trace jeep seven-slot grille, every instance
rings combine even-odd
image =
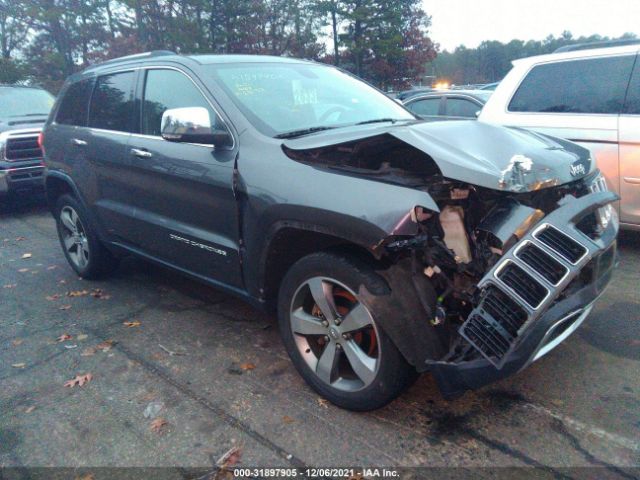
[[[548,226],[534,236],[540,241],[561,255],[572,263],[577,263],[587,252],[586,248],[577,242],[553,227]]]
[[[548,292],[546,288],[520,267],[513,263],[508,263],[504,268],[500,270],[497,276],[502,282],[510,288],[529,305],[533,308],[537,308],[542,303]]]
[[[461,335],[482,352],[487,359],[497,365],[504,357],[517,336],[519,329],[525,322],[527,318],[526,312],[506,294],[494,286],[489,286],[480,304],[464,323],[460,330]]]
[[[517,252],[516,256],[553,285],[557,285],[568,272],[567,268],[543,250],[532,243],[528,243]]]
[[[33,136],[29,136],[12,138],[7,139],[5,147],[5,158],[9,161],[15,161],[42,158],[42,151],[38,144],[38,139],[37,134]]]

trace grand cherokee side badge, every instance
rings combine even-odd
[[[173,234],[169,234],[169,237],[174,240],[184,243],[191,246],[197,247],[210,252],[218,254],[218,255],[227,256],[227,252],[223,250],[210,246],[190,240],[180,236]]]

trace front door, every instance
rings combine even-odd
[[[621,222],[631,224],[640,225],[640,57],[636,62],[634,72],[628,90],[624,109],[619,121],[620,159],[620,194],[621,198],[620,217]]]
[[[135,207],[137,228],[135,241],[146,253],[190,272],[208,277],[231,286],[241,286],[239,251],[238,217],[233,188],[234,163],[237,149],[216,149],[211,145],[176,143],[161,138],[161,116],[168,108],[203,107],[208,109],[212,123],[217,122],[224,128],[222,121],[203,92],[186,73],[175,69],[163,68],[150,68],[142,71],[139,86],[141,105],[140,134],[132,134],[127,150],[131,165],[128,181],[131,196],[130,203]]]

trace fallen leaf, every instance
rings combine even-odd
[[[71,309],[71,305],[63,305],[59,307],[59,310],[67,310]]]
[[[318,398],[317,400],[320,406],[325,407],[323,408],[328,408],[328,400],[327,400],[323,398]]]
[[[67,340],[71,340],[73,337],[70,335],[66,333],[57,338],[58,343],[59,342],[63,342]]]
[[[150,422],[150,430],[162,435],[163,431],[162,430],[164,426],[165,426],[169,423],[163,418],[157,418]]]
[[[47,270],[53,270],[57,268],[57,266],[55,265],[51,265],[47,267]]]
[[[25,409],[25,413],[29,413],[33,412],[36,408],[35,406],[31,406]]]
[[[116,342],[112,340],[107,340],[98,344],[95,348],[105,352],[109,351],[115,344]]]
[[[129,321],[123,322],[123,325],[130,328],[133,327],[137,327],[141,325],[141,322],[137,320],[133,320],[135,321]]]
[[[7,284],[2,287],[6,289],[11,289],[16,287],[18,285],[16,284]]]
[[[14,346],[18,346],[22,344],[23,342],[23,340],[21,339],[16,339],[12,341],[12,345]]]
[[[85,473],[87,474],[80,475],[75,477],[75,480],[95,480],[95,477],[93,473]]]
[[[60,279],[58,283],[61,284],[66,284],[66,280],[62,279],[61,281]]]
[[[82,341],[87,339],[88,337],[88,335],[86,334],[80,334],[76,336],[76,338],[78,341]]]
[[[282,418],[283,422],[289,424],[294,423],[295,420],[291,417],[287,415],[284,415]]]
[[[53,294],[55,295],[45,296],[46,300],[51,301],[59,299],[62,296],[59,294]]]
[[[92,356],[96,353],[96,349],[93,347],[89,347],[87,348],[81,352],[81,356]]]
[[[64,345],[64,348],[67,349],[73,349],[77,348],[77,344],[72,344],[74,345]]]
[[[90,382],[92,379],[92,373],[88,373],[83,375],[78,375],[74,378],[64,383],[64,387],[69,387],[73,388],[75,385],[82,386],[86,383]]]
[[[16,237],[15,241],[22,241],[26,240],[26,238],[22,236],[17,236],[19,237]]]
[[[79,297],[88,295],[90,293],[86,290],[81,290],[77,291],[70,291],[65,294],[69,297]]]
[[[255,369],[257,367],[252,363],[242,363],[240,366],[241,369],[246,371]]]
[[[18,270],[18,272],[23,273],[25,273],[29,271],[29,269],[27,268],[22,268]]]
[[[30,253],[27,253],[23,254],[21,258],[23,259],[27,259],[32,257],[32,254]]]
[[[216,465],[220,468],[224,469],[235,465],[240,461],[242,453],[242,447],[236,446],[230,449],[226,452],[217,460]]]
[[[24,363],[16,363],[11,366],[15,368],[19,368],[21,369],[26,367],[26,364]]]

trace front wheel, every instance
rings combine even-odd
[[[364,286],[369,292],[381,291],[387,288],[382,279],[366,264],[355,259],[330,253],[316,253],[303,258],[294,265],[286,275],[280,290],[278,309],[281,336],[291,358],[298,371],[311,387],[333,403],[344,408],[361,411],[372,410],[383,406],[395,398],[410,385],[417,375],[382,329],[373,311],[360,298],[360,287]]]

